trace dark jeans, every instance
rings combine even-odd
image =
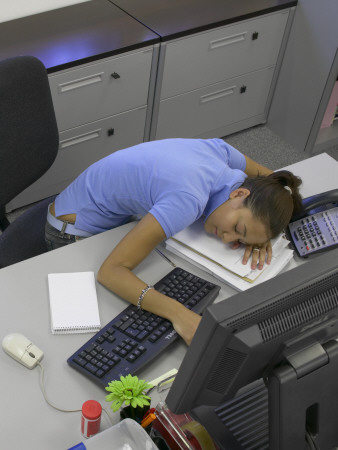
[[[83,239],[85,239],[84,237],[63,233],[52,226],[47,222],[45,228],[45,239],[48,251],[56,249]]]

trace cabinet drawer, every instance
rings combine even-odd
[[[59,131],[63,131],[83,124],[142,106],[147,104],[152,55],[152,47],[145,50],[113,58],[73,70],[50,76],[49,78]]]
[[[185,138],[198,136],[209,131],[258,115],[264,114],[268,95],[275,67],[271,67],[207,87],[161,101],[156,133],[156,139],[160,139],[172,137],[180,137]]]
[[[256,70],[274,65],[277,59],[290,10],[280,12],[245,21],[208,32],[202,33],[167,44],[164,62],[163,80],[161,91],[161,99],[169,97],[231,78]]]
[[[123,113],[80,127],[64,132],[60,133],[60,145],[57,157],[51,168],[36,182],[13,200],[8,206],[9,210],[40,200],[54,194],[58,193],[63,189],[74,179],[91,164],[117,150],[125,148],[143,142],[146,114],[146,107],[142,107],[137,109]]]

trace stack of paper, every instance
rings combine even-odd
[[[242,291],[269,279],[273,277],[280,272],[293,257],[293,250],[288,248],[289,241],[282,235],[272,241],[273,257],[270,265],[265,264],[262,270],[256,269],[251,271],[250,261],[245,265],[242,264],[245,246],[243,245],[235,250],[231,248],[232,244],[225,244],[219,239],[212,235],[205,232],[202,220],[199,220],[194,223],[171,238],[166,241],[166,248],[177,255],[202,268],[221,280],[229,284],[234,288]]]

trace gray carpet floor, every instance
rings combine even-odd
[[[223,138],[230,144],[255,161],[273,170],[276,170],[289,165],[313,156],[299,151],[284,141],[278,136],[271,131],[266,125],[261,125]],[[338,146],[325,150],[326,153],[338,161]]]

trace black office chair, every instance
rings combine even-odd
[[[5,213],[5,205],[41,177],[51,166],[57,155],[59,143],[59,136],[47,74],[45,67],[36,57],[23,56],[0,61],[0,228],[3,232],[0,236],[0,268],[40,254],[47,251],[44,239],[44,228],[47,212],[47,204],[54,200],[54,196],[34,205],[10,224],[6,218]]]

